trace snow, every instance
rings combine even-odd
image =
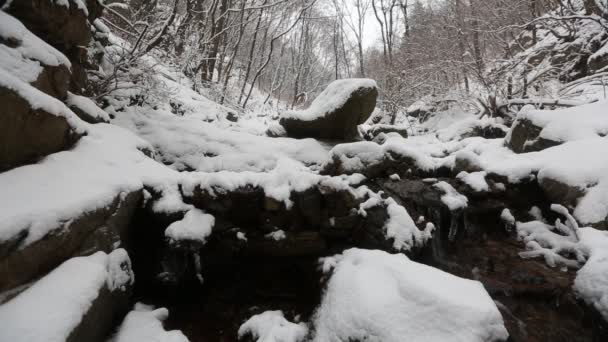
[[[275,231],[274,231],[265,235],[265,238],[270,239],[274,239],[272,240],[278,241],[282,240],[286,238],[286,235],[284,231],[282,230],[277,230]]]
[[[128,285],[134,284],[135,278],[132,269],[130,259],[126,250],[120,248],[111,252],[108,256],[108,269],[107,286],[110,291],[120,290],[121,291],[126,291]]]
[[[25,229],[28,233],[20,248],[28,245],[56,229],[62,230],[69,229],[70,221],[82,215],[110,205],[119,195],[142,190],[144,183],[165,196],[165,208],[176,210],[182,205],[177,186],[179,178],[178,173],[147,157],[139,149],[151,149],[150,145],[120,127],[106,124],[87,125],[89,134],[81,138],[73,149],[52,154],[37,164],[23,166],[0,174],[0,186],[3,190],[0,194],[0,241],[6,241]]]
[[[447,206],[450,211],[453,211],[466,208],[468,204],[468,199],[463,195],[459,193],[448,183],[444,181],[440,181],[432,185],[436,188],[443,192],[443,194],[441,197],[441,201]]]
[[[437,130],[436,134],[439,140],[444,141],[448,141],[460,138],[468,133],[471,133],[476,127],[483,128],[489,127],[501,129],[506,132],[508,129],[501,118],[494,118],[484,117],[480,119],[476,118],[464,118],[447,127]]]
[[[215,218],[211,215],[205,213],[201,210],[194,208],[192,208],[185,214],[183,219],[172,223],[165,229],[165,236],[173,241],[181,241],[185,240],[194,241],[205,243],[207,239],[212,233],[212,229],[215,223]]]
[[[489,191],[489,186],[485,179],[487,172],[481,171],[469,173],[465,171],[462,171],[455,177],[471,187],[474,191],[481,192]]]
[[[0,11],[0,37],[6,40],[19,42],[19,46],[14,49],[17,52],[24,58],[38,61],[45,65],[54,66],[64,65],[69,68],[71,65],[68,59],[60,52],[30,32],[22,23],[12,16],[3,11]],[[8,55],[12,49],[3,44],[0,47],[0,67],[5,68],[9,71],[14,71],[6,65]],[[15,74],[19,74],[17,71]]]
[[[128,313],[118,330],[116,334],[109,342],[141,342],[145,341],[154,342],[189,342],[188,338],[181,332],[176,330],[168,331],[165,330],[162,322],[168,318],[169,313],[166,308],[159,308],[155,309],[151,306],[145,305],[141,303],[137,303],[132,311]]]
[[[82,133],[86,132],[86,125],[70,110],[60,101],[55,98],[48,95],[30,85],[2,68],[0,68],[0,86],[7,88],[17,93],[22,98],[28,102],[32,109],[41,109],[53,115],[66,118],[69,125],[78,133]]]
[[[307,139],[273,138],[235,131],[226,127],[222,127],[222,123],[211,123],[205,122],[195,115],[185,115],[181,117],[174,115],[162,108],[156,109],[145,107],[130,107],[123,112],[114,113],[116,117],[112,122],[130,130],[151,143],[155,148],[159,155],[158,159],[174,168],[179,170],[186,169],[208,172],[229,171],[265,171],[275,168],[279,159],[286,158],[294,159],[308,165],[313,164],[322,164],[328,156],[324,147],[315,140]]]
[[[575,220],[568,212],[566,208],[560,205],[552,205],[551,208],[566,218],[566,222],[562,223],[560,219],[556,220],[555,224],[551,225],[539,220],[527,222],[516,222],[518,235],[526,244],[527,251],[519,253],[521,257],[526,258],[543,257],[546,263],[551,267],[564,266],[571,268],[579,268],[582,264],[576,275],[573,287],[576,294],[589,304],[595,307],[604,318],[608,320],[608,232],[589,227],[579,228]]]
[[[580,239],[580,243],[585,249],[589,257],[586,263],[577,273],[574,283],[574,290],[588,303],[594,306],[602,315],[608,321],[608,232],[598,230],[591,228],[579,228]]]
[[[71,2],[79,9],[84,12],[84,14],[88,16],[88,9],[86,6],[85,2],[82,0],[54,0],[54,1],[57,5],[64,6],[68,8],[72,7],[71,6],[70,2]]]
[[[315,329],[313,341],[337,341],[358,340],[391,342],[410,341],[465,341],[469,342],[480,341],[505,340],[508,336],[499,311],[481,283],[457,277],[429,266],[414,262],[401,254],[391,254],[377,250],[349,249],[342,254],[322,259],[323,272],[332,272],[320,306],[317,310],[313,319]]]
[[[101,120],[105,122],[109,122],[110,118],[108,114],[103,110],[96,105],[92,100],[86,97],[78,95],[68,92],[68,96],[66,102],[69,107],[74,106],[86,113],[93,118]]]
[[[308,326],[304,323],[293,323],[284,318],[283,311],[267,311],[253,316],[240,326],[238,332],[239,340],[247,335],[251,335],[254,341],[261,342],[297,342],[304,341],[308,333]]]
[[[118,250],[108,255],[103,252],[98,252],[90,256],[69,259],[14,298],[0,306],[0,321],[3,327],[0,331],[0,341],[25,342],[64,342],[89,309],[103,287],[108,283],[112,283],[116,289],[133,280],[121,276],[117,277],[115,270],[117,261],[121,262],[129,259],[124,250]]]
[[[386,237],[393,240],[393,246],[396,251],[405,250],[409,250],[416,246],[423,246],[432,236],[433,226],[427,227],[427,229],[420,231],[415,224],[413,220],[405,208],[396,203],[391,197],[386,200],[387,204],[387,210],[389,217],[386,223],[385,222]]]
[[[182,192],[189,197],[197,187],[210,193],[232,191],[244,186],[258,187],[262,188],[267,196],[284,203],[289,210],[293,203],[290,197],[292,192],[302,192],[316,186],[321,189],[324,187],[337,190],[352,191],[351,185],[361,181],[361,175],[329,177],[311,173],[309,168],[292,159],[284,158],[278,160],[276,167],[266,172],[256,172],[246,171],[242,172],[222,171],[212,173],[194,172],[187,175],[182,184]]]
[[[541,131],[539,137],[559,142],[563,142],[575,140],[586,139],[608,135],[608,101],[604,100],[589,104],[551,111],[547,110],[539,110],[522,108],[516,120],[529,120],[536,126],[541,127]],[[506,137],[506,141],[510,141],[510,134]]]
[[[331,82],[315,99],[307,109],[298,111],[291,111],[283,114],[282,118],[289,118],[307,121],[313,121],[326,115],[343,106],[350,97],[352,93],[361,88],[379,88],[373,79],[360,78],[362,79],[351,78],[353,79],[342,79]]]
[[[502,221],[509,225],[515,225],[516,221],[516,219],[508,208],[504,208],[501,213],[500,217]]]

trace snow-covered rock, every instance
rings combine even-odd
[[[128,256],[124,250],[117,250],[109,254],[98,252],[90,256],[72,258],[65,262],[18,295],[0,306],[0,341],[29,342],[100,341],[112,327],[114,320],[126,311],[131,286],[134,280]]]
[[[497,341],[506,340],[508,336],[500,313],[481,283],[457,277],[431,267],[411,261],[406,256],[374,250],[350,249],[339,255],[322,259],[323,272],[331,273],[321,304],[314,317],[314,341],[339,341],[358,340],[391,342],[404,341]]]
[[[145,341],[164,342],[189,342],[188,338],[179,330],[166,331],[163,326],[163,322],[168,318],[169,312],[166,308],[159,308],[155,309],[151,306],[145,305],[141,303],[137,303],[132,310],[127,315],[120,326],[117,332],[109,342],[141,342]]]
[[[214,216],[205,213],[199,209],[193,208],[186,213],[183,219],[170,224],[165,231],[165,236],[174,242],[187,241],[192,241],[201,243],[205,243],[207,239],[211,234],[215,221]]]
[[[530,107],[523,107],[505,139],[509,147],[514,151],[519,153],[524,152],[537,151],[569,141],[601,137],[608,135],[608,117],[606,113],[608,102],[604,101],[552,111],[548,110],[536,110]]]
[[[308,108],[304,110],[288,112],[283,114],[279,122],[285,129],[288,136],[299,138],[308,137],[343,140],[352,140],[358,136],[357,126],[363,123],[369,118],[375,107],[378,94],[376,82],[370,79],[342,79],[331,82],[324,91],[318,95]]]
[[[284,318],[283,311],[267,311],[253,316],[240,326],[238,333],[239,339],[249,335],[257,342],[299,342],[304,340],[308,333],[308,326],[304,323],[293,323]]]
[[[82,138],[73,149],[53,154],[37,164],[20,167],[0,174],[0,186],[3,190],[0,194],[0,247],[3,257],[0,261],[0,289],[6,289],[18,285],[36,276],[68,258],[84,246],[85,242],[100,228],[105,227],[120,236],[130,222],[130,218],[140,200],[144,184],[158,192],[160,200],[153,205],[158,210],[172,211],[184,209],[177,187],[178,173],[147,157],[140,149],[152,150],[149,144],[123,129],[114,125],[98,124],[88,127],[88,135]]]

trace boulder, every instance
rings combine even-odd
[[[279,122],[285,129],[288,136],[296,138],[304,138],[308,137],[349,141],[356,139],[358,135],[357,126],[363,123],[369,118],[375,107],[378,91],[375,81],[368,79],[345,79],[332,82],[312,103],[308,109],[300,111],[294,111],[283,114]]]
[[[532,121],[518,118],[513,124],[511,130],[505,139],[507,146],[516,153],[520,153],[538,151],[554,146],[559,145],[561,142],[554,141],[540,137],[540,134],[543,128],[535,125]]]
[[[21,1],[12,1],[3,7],[3,10],[16,18],[23,23],[28,30],[66,55],[71,62],[70,88],[73,92],[80,93],[86,86],[87,77],[85,69],[87,62],[87,47],[91,39],[91,24],[101,13],[102,6],[94,0],[78,1],[66,1],[62,2],[43,0],[25,0]]]
[[[0,172],[28,163],[34,162],[46,155],[64,150],[72,146],[81,136],[82,132],[74,128],[69,119],[69,113],[52,113],[31,101],[20,93],[8,87],[0,85],[0,102],[3,106],[0,110]],[[38,92],[33,88],[25,84],[21,84],[36,95],[44,97],[44,94]],[[56,101],[59,105],[67,111],[66,107]]]
[[[45,273],[62,262],[75,255],[86,255],[98,251],[110,252],[118,243],[127,237],[126,231],[134,212],[142,198],[141,192],[134,192],[125,196],[117,195],[112,204],[87,213],[73,219],[50,231],[45,237],[22,247],[22,242],[28,237],[27,226],[11,240],[0,242],[0,292],[23,284]]]
[[[86,257],[78,257],[69,259],[0,307],[0,319],[3,323],[3,329],[0,329],[0,340],[5,341],[52,342],[105,341],[116,321],[127,313],[134,278],[129,257],[125,249],[119,249],[107,254],[101,251]]]

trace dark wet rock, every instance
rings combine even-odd
[[[554,141],[540,137],[542,127],[537,126],[529,120],[520,118],[515,121],[511,129],[510,136],[505,141],[508,147],[516,153],[520,153],[538,151],[561,144],[561,142]]]
[[[117,246],[115,242],[120,241],[124,242],[127,238],[127,230],[134,212],[142,198],[141,192],[134,192],[124,196],[118,195],[110,205],[93,211],[84,213],[51,231],[44,237],[24,247],[20,244],[27,236],[27,228],[24,227],[23,233],[14,239],[0,243],[0,291],[7,290],[18,286],[44,274],[64,261],[74,256],[91,254],[97,251],[111,252]]]
[[[33,162],[49,154],[64,150],[70,147],[80,138],[80,134],[75,131],[66,118],[49,113],[40,108],[33,108],[29,101],[24,98],[14,90],[0,86],[0,102],[2,106],[0,117],[0,172],[14,167]]]
[[[329,112],[321,113],[314,113],[313,118],[309,118],[304,115],[300,115],[296,113],[282,117],[279,122],[285,129],[288,136],[296,138],[304,138],[309,137],[325,139],[333,139],[345,141],[350,141],[355,140],[358,136],[357,126],[364,123],[370,116],[374,109],[378,93],[378,88],[369,86],[361,86],[349,94],[347,99],[341,107],[331,109]]]
[[[408,136],[407,128],[404,126],[400,126],[380,124],[376,124],[365,128],[365,129],[362,133],[363,138],[367,140],[373,140],[381,134],[394,133],[398,134],[402,137],[407,138]]]

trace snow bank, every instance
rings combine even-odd
[[[293,323],[285,319],[282,311],[267,311],[253,316],[240,326],[238,333],[239,339],[247,335],[251,335],[256,342],[299,342],[304,340],[308,333],[308,326],[304,323]]]
[[[180,241],[184,240],[197,241],[202,243],[206,242],[207,238],[211,235],[212,229],[215,223],[215,218],[211,215],[205,213],[201,210],[193,208],[186,213],[183,219],[170,224],[165,231],[165,236],[173,241]]]
[[[377,88],[377,85],[375,81],[371,79],[356,79],[342,79],[333,81],[326,87],[324,91],[319,94],[307,109],[298,111],[291,111],[283,114],[283,118],[288,118],[306,121],[311,121],[323,117],[327,114],[332,112],[344,105],[350,97],[352,93],[361,88]]]
[[[129,259],[124,250],[116,250],[109,255],[102,252],[98,252],[90,256],[73,258],[68,260],[11,300],[0,306],[0,320],[2,327],[0,331],[0,340],[16,342],[64,342],[81,321],[104,286],[108,283],[110,289],[124,289],[127,284],[132,283],[133,278],[125,275],[125,271],[119,266]]]
[[[376,250],[349,249],[340,255],[322,259],[323,272],[333,271],[321,303],[314,317],[314,342],[359,340],[391,342],[410,341],[463,341],[467,342],[505,340],[508,336],[501,316],[493,301],[479,282],[460,278],[434,268],[414,262],[401,254],[390,254]]]
[[[188,342],[187,337],[180,331],[175,330],[171,331],[166,331],[163,326],[162,322],[168,318],[169,313],[166,308],[161,308],[155,309],[151,306],[137,303],[132,311],[128,313],[115,336],[109,341],[114,342],[141,342],[145,341],[156,342]]]
[[[308,165],[313,164],[321,164],[327,159],[327,153],[324,147],[313,139],[307,139],[273,138],[235,131],[220,127],[220,124],[204,122],[195,115],[179,117],[165,110],[145,107],[129,107],[123,112],[115,112],[116,117],[112,122],[130,130],[151,143],[159,154],[158,159],[163,162],[178,170],[187,169],[207,172],[228,171],[254,171],[259,172],[273,169],[277,164],[277,160],[284,158],[294,159]]]

